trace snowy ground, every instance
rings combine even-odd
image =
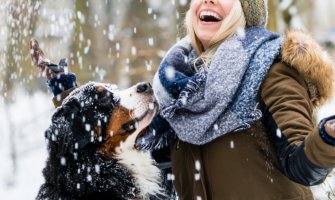
[[[2,99],[0,99],[0,125],[1,129],[0,136],[0,189],[1,199],[6,200],[13,200],[34,199],[40,185],[43,181],[41,171],[44,166],[44,162],[46,158],[46,147],[43,133],[48,126],[53,109],[50,96],[42,93],[37,93],[32,96],[26,95],[21,90],[17,97],[18,100],[13,104],[6,108],[3,103]],[[17,158],[15,176],[13,175],[14,171],[13,163],[11,157],[11,153],[14,150],[10,146],[14,146]],[[10,123],[12,123],[12,129],[9,131]],[[14,145],[12,145],[11,139],[13,139]],[[9,116],[5,114],[9,112]]]
[[[32,96],[26,95],[23,91],[19,91],[15,103],[6,108],[3,103],[2,99],[0,99],[0,125],[1,129],[0,136],[0,191],[1,199],[6,200],[11,200],[34,199],[37,193],[39,187],[44,180],[41,173],[46,157],[46,148],[43,133],[49,124],[50,118],[54,109],[51,100],[51,94],[36,93]],[[316,198],[322,200],[329,200],[327,193],[332,186],[335,191],[335,174],[328,178],[325,184],[313,188]],[[322,108],[318,114],[319,118],[330,115],[330,112],[335,112],[334,108],[335,102],[334,101]],[[13,176],[13,164],[10,157],[11,149],[11,139],[14,139],[14,144],[17,157],[15,176]],[[13,127],[11,131],[9,129],[11,121]],[[7,111],[10,115],[9,118],[5,116]],[[329,199],[335,199],[334,196]]]

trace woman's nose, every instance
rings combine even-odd
[[[204,0],[204,3],[207,4],[216,4],[216,0]]]

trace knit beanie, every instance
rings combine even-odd
[[[267,22],[268,15],[267,6],[267,0],[240,0],[245,16],[246,20],[246,25],[247,27],[256,26],[266,26]]]

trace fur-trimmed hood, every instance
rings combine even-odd
[[[305,77],[309,88],[309,92],[313,103],[315,107],[322,105],[332,97],[334,90],[334,62],[326,51],[324,51],[318,43],[311,38],[308,34],[301,31],[296,30],[292,30],[286,32],[286,33],[281,52],[281,57],[282,61],[295,68],[301,75]]]

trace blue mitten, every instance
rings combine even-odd
[[[55,97],[61,93],[64,92],[64,91],[77,86],[76,82],[76,78],[75,74],[71,73],[67,73],[69,74],[60,74],[53,78],[48,80],[47,83],[48,86],[52,91]]]

